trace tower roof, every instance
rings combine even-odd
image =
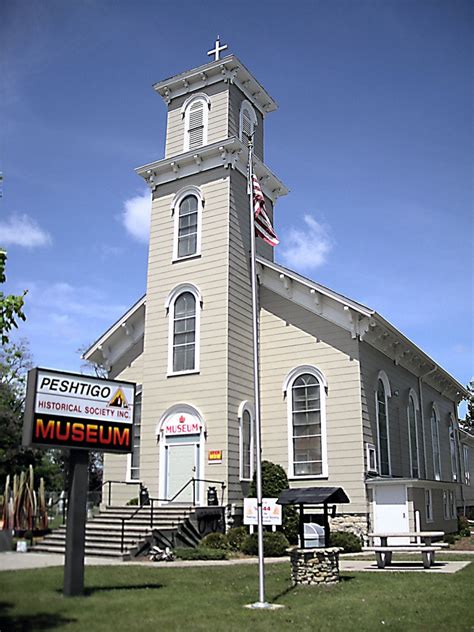
[[[276,103],[263,87],[235,55],[229,55],[219,60],[214,61],[171,77],[154,84],[153,88],[168,104],[175,98],[204,88],[208,86],[222,81],[235,84],[255,106],[264,114],[274,111],[278,108]]]

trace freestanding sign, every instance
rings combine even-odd
[[[135,390],[135,384],[37,368],[30,371],[28,375],[27,396],[23,434],[23,444],[34,447],[80,448],[98,451],[117,452],[122,453],[131,451],[131,446]]]
[[[263,525],[282,525],[282,509],[281,505],[277,504],[277,498],[262,498],[262,517]],[[244,514],[243,519],[244,525],[258,525],[258,517],[257,498],[248,497],[244,499]]]
[[[32,447],[61,448],[70,450],[69,465],[68,513],[66,532],[66,549],[63,592],[67,596],[83,595],[84,579],[85,529],[88,481],[88,450],[122,453],[132,452],[135,388],[135,383],[111,380],[39,368],[35,368],[28,372],[27,392],[23,431],[23,445]]]

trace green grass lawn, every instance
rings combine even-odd
[[[269,601],[286,605],[284,609],[273,611],[250,611],[241,607],[256,600],[258,593],[258,566],[247,566],[175,568],[158,564],[154,567],[124,566],[86,568],[86,596],[71,598],[62,597],[62,568],[6,572],[0,572],[0,630],[20,632],[47,630],[132,632],[137,631],[208,630],[229,631],[292,630],[296,632],[322,630],[364,632],[374,630],[474,631],[474,563],[454,575],[419,573],[344,573],[340,584],[331,588],[304,587],[292,588],[289,563],[266,566],[266,596]]]

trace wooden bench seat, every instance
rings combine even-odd
[[[422,555],[423,564],[424,568],[430,568],[435,560],[435,552],[440,548],[432,545],[426,546],[413,544],[411,545],[398,545],[382,546],[364,547],[362,551],[375,552],[378,568],[385,568],[386,565],[390,565],[392,561],[392,552],[420,552]]]

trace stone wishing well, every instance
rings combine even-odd
[[[291,576],[293,584],[318,585],[325,585],[334,584],[339,582],[339,553],[343,550],[338,547],[331,547],[329,548],[320,548],[306,549],[296,548],[289,551],[291,563]]]

